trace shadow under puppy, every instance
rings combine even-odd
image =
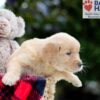
[[[36,75],[43,76],[45,77],[47,82],[44,95],[45,100],[53,100],[54,98],[55,89],[55,85],[57,82],[58,81],[63,79],[71,83],[75,86],[78,87],[82,86],[82,84],[78,77],[75,75],[74,74],[74,73],[82,70],[82,62],[79,56],[80,47],[80,43],[73,37],[66,33],[62,33],[62,32],[51,36],[44,39],[40,39],[36,38],[29,40],[28,40],[23,43],[22,43],[21,47],[14,52],[10,58],[7,65],[7,72],[4,76],[2,80],[5,85],[9,85],[10,86],[15,84],[17,80],[19,80],[21,76],[22,73],[24,73],[24,69],[31,69],[32,71],[31,75]]]

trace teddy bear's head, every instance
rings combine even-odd
[[[7,38],[12,39],[16,37],[22,37],[20,36],[24,35],[25,29],[25,25],[24,21],[22,17],[16,17],[14,13],[11,11],[7,9],[0,9],[0,37],[4,37]]]

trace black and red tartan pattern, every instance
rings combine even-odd
[[[2,74],[0,77],[0,100],[43,100],[43,96],[45,85],[46,83],[45,78],[41,77],[31,76],[24,76],[13,86],[6,86],[2,83],[1,79],[2,81]]]

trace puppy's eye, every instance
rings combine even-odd
[[[61,47],[59,47],[59,52],[61,49]]]
[[[71,51],[70,51],[65,54],[67,55],[71,55]]]

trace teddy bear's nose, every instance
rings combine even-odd
[[[0,17],[0,29],[1,29],[7,26],[8,22],[5,18]]]
[[[9,22],[6,18],[2,17],[0,17],[0,35],[4,36],[5,34],[5,36],[9,34],[11,30],[11,27]]]

